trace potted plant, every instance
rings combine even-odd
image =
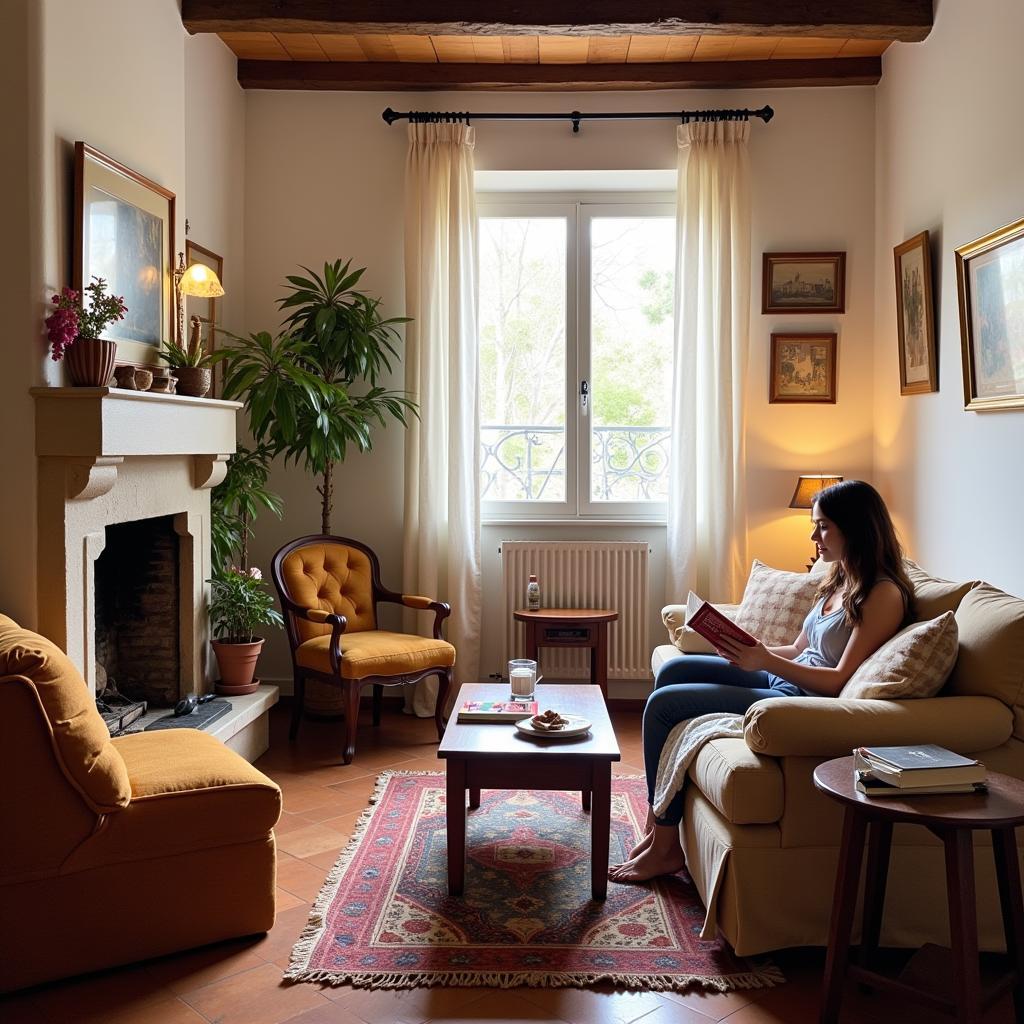
[[[212,643],[220,672],[220,680],[216,686],[217,692],[228,695],[239,695],[254,692],[259,683],[254,677],[256,664],[265,639],[255,634],[260,626],[283,626],[283,619],[273,606],[273,600],[264,583],[259,569],[253,568],[246,571],[233,567],[218,574],[208,581],[211,585],[210,615],[215,638]]]
[[[203,397],[210,389],[212,381],[211,357],[205,352],[201,336],[201,320],[195,316],[191,318],[191,328],[189,342],[183,345],[173,340],[167,340],[159,357],[167,364],[171,371],[171,375],[177,379],[176,394],[192,397]]]
[[[107,282],[104,278],[94,277],[85,289],[89,299],[88,308],[83,304],[77,291],[66,286],[51,299],[56,308],[45,321],[53,361],[65,360],[74,386],[105,387],[114,371],[116,356],[116,342],[99,337],[112,322],[124,319],[127,307],[123,298],[107,293]]]
[[[219,572],[236,563],[245,572],[248,568],[248,542],[253,533],[252,524],[260,509],[267,509],[282,518],[282,502],[280,496],[267,489],[273,451],[267,444],[261,444],[252,449],[240,445],[229,461],[224,480],[211,491],[211,541],[214,571]]]

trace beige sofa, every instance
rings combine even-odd
[[[849,754],[854,746],[932,742],[979,758],[991,769],[1024,778],[1024,602],[982,582],[957,584],[932,578],[913,567],[919,620],[954,609],[959,633],[959,655],[951,676],[938,697],[914,700],[848,700],[799,697],[758,702],[745,715],[743,739],[720,739],[706,744],[690,767],[681,836],[689,870],[707,909],[704,937],[723,934],[739,956],[801,945],[826,945],[841,829],[842,808],[813,788],[812,771],[822,761]],[[928,941],[948,945],[944,855],[941,843],[924,828],[898,825],[894,832],[881,942],[894,947],[917,947]],[[979,941],[983,949],[1003,949],[998,896],[988,832],[975,832]],[[676,605],[662,613],[673,644],[657,647],[651,660],[654,671],[691,644]]]

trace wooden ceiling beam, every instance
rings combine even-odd
[[[238,60],[238,81],[246,89],[365,91],[398,90],[499,90],[534,91],[705,88],[876,85],[881,76],[880,57],[631,64],[456,64],[323,62]]]
[[[486,5],[477,0],[285,0],[182,0],[182,23],[190,33],[229,32],[317,33],[354,35],[375,34],[452,35],[579,35],[583,36],[672,35],[813,36],[918,41],[928,36],[933,24],[932,0],[771,0],[631,0],[627,5],[618,0],[521,0],[515,4]]]

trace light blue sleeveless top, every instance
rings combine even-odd
[[[812,608],[804,620],[803,631],[808,641],[807,647],[794,659],[794,663],[803,664],[813,667],[836,667],[849,641],[853,628],[846,620],[844,607],[840,604],[838,608],[827,614],[823,614],[824,598],[821,598]],[[817,695],[799,687],[779,676],[769,673],[769,686],[790,695]]]

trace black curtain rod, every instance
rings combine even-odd
[[[416,111],[396,112],[389,107],[382,114],[383,120],[390,126],[397,120],[407,119],[415,123],[464,122],[469,125],[475,120],[547,120],[564,120],[572,122],[574,133],[578,133],[582,120],[654,119],[679,119],[681,123],[697,121],[747,120],[751,118],[761,118],[766,124],[775,114],[771,106],[766,105],[759,110],[743,109],[718,109],[651,112],[586,112],[574,111],[566,113],[531,112],[510,113],[506,112],[476,113],[465,111]]]

